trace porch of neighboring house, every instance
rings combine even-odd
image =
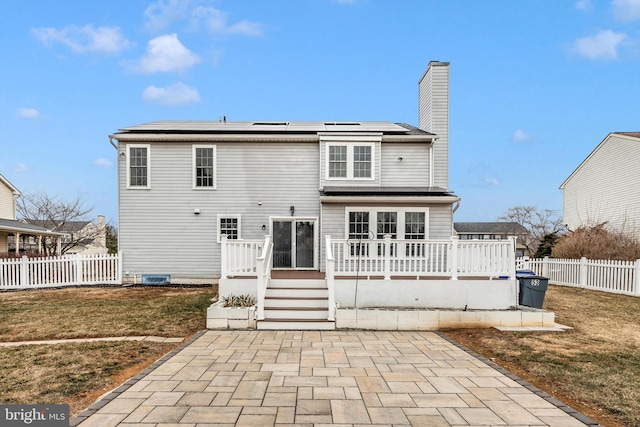
[[[222,239],[222,273],[219,285],[220,296],[250,294],[256,297],[255,326],[259,329],[305,329],[366,328],[364,324],[387,329],[380,321],[381,313],[395,311],[395,318],[410,316],[411,329],[420,329],[425,325],[430,325],[429,329],[457,326],[462,322],[467,326],[485,323],[518,326],[522,324],[522,316],[518,309],[518,288],[515,276],[515,243],[513,239],[502,241],[459,240],[455,237],[449,240],[434,241],[397,240],[387,236],[383,239],[356,241],[325,237],[320,266],[317,270],[273,270],[273,244],[268,235],[261,241],[232,240]],[[377,317],[357,324],[356,319],[363,311],[371,317],[375,308]],[[511,312],[506,320],[486,312]],[[543,317],[539,312],[536,316],[542,327]]]

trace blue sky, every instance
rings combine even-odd
[[[562,194],[558,187],[610,131],[640,131],[640,0],[465,0],[309,0],[173,0],[47,1],[0,1],[0,172],[24,193],[43,192],[68,199],[83,197],[87,205],[117,224],[116,154],[107,137],[120,128],[156,120],[217,120],[224,115],[230,120],[382,120],[417,125],[417,83],[430,60],[450,61],[450,187],[462,200],[455,221],[493,221],[512,205],[532,205],[561,212]]]

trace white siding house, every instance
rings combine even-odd
[[[58,240],[65,234],[54,232],[45,228],[23,222],[16,220],[16,197],[20,196],[19,190],[8,181],[5,177],[0,174],[0,255],[9,252],[9,236],[14,240],[14,246],[13,250],[17,253],[24,249],[21,245],[20,235],[28,237],[39,240],[46,237]]]
[[[123,252],[123,269],[129,281],[146,274],[169,274],[173,280],[210,280],[221,276],[221,234],[227,234],[230,240],[262,239],[266,235],[273,236],[275,269],[324,271],[324,235],[340,239],[373,238],[389,234],[398,239],[449,239],[452,235],[452,207],[459,199],[447,189],[448,161],[448,63],[432,62],[419,82],[419,127],[387,122],[249,122],[161,121],[123,128],[109,137],[119,152],[119,250]]]
[[[615,132],[609,134],[559,187],[563,192],[563,214],[564,222],[571,231],[579,227],[593,225],[606,222],[610,226],[640,233],[640,153],[640,132]]]

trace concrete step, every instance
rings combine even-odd
[[[294,307],[327,308],[328,304],[328,297],[323,297],[309,298],[303,297],[299,298],[283,297],[271,297],[267,296],[265,299],[265,303],[264,305],[265,309],[275,307]]]
[[[260,330],[335,330],[335,321],[306,319],[268,319],[257,321],[257,329]]]
[[[326,280],[322,279],[271,279],[269,282],[269,288],[290,288],[292,287],[297,288],[327,288]]]
[[[274,319],[304,319],[327,320],[328,316],[328,308],[326,306],[322,308],[298,307],[279,307],[265,308],[264,312],[265,318]]]

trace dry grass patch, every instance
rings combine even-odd
[[[566,287],[550,286],[545,298],[545,308],[556,313],[556,322],[573,327],[573,331],[562,333],[526,333],[500,332],[494,329],[446,331],[446,334],[473,350],[492,360],[606,426],[640,426],[640,357],[640,334],[638,327],[637,314],[640,310],[640,298]]]
[[[206,309],[211,303],[216,290],[212,288],[187,289],[157,288],[119,288],[68,288],[64,289],[0,293],[0,341],[19,341],[98,337],[147,335],[185,338],[206,327]],[[0,403],[70,404],[72,416],[76,415],[102,395],[138,373],[178,345],[141,341],[116,341],[51,345],[30,345],[0,349]]]
[[[18,341],[118,336],[155,335],[170,337],[184,337],[198,330],[205,329],[206,321],[206,309],[211,303],[214,293],[214,288],[181,289],[169,288],[72,288],[19,292],[0,293],[0,341]]]

